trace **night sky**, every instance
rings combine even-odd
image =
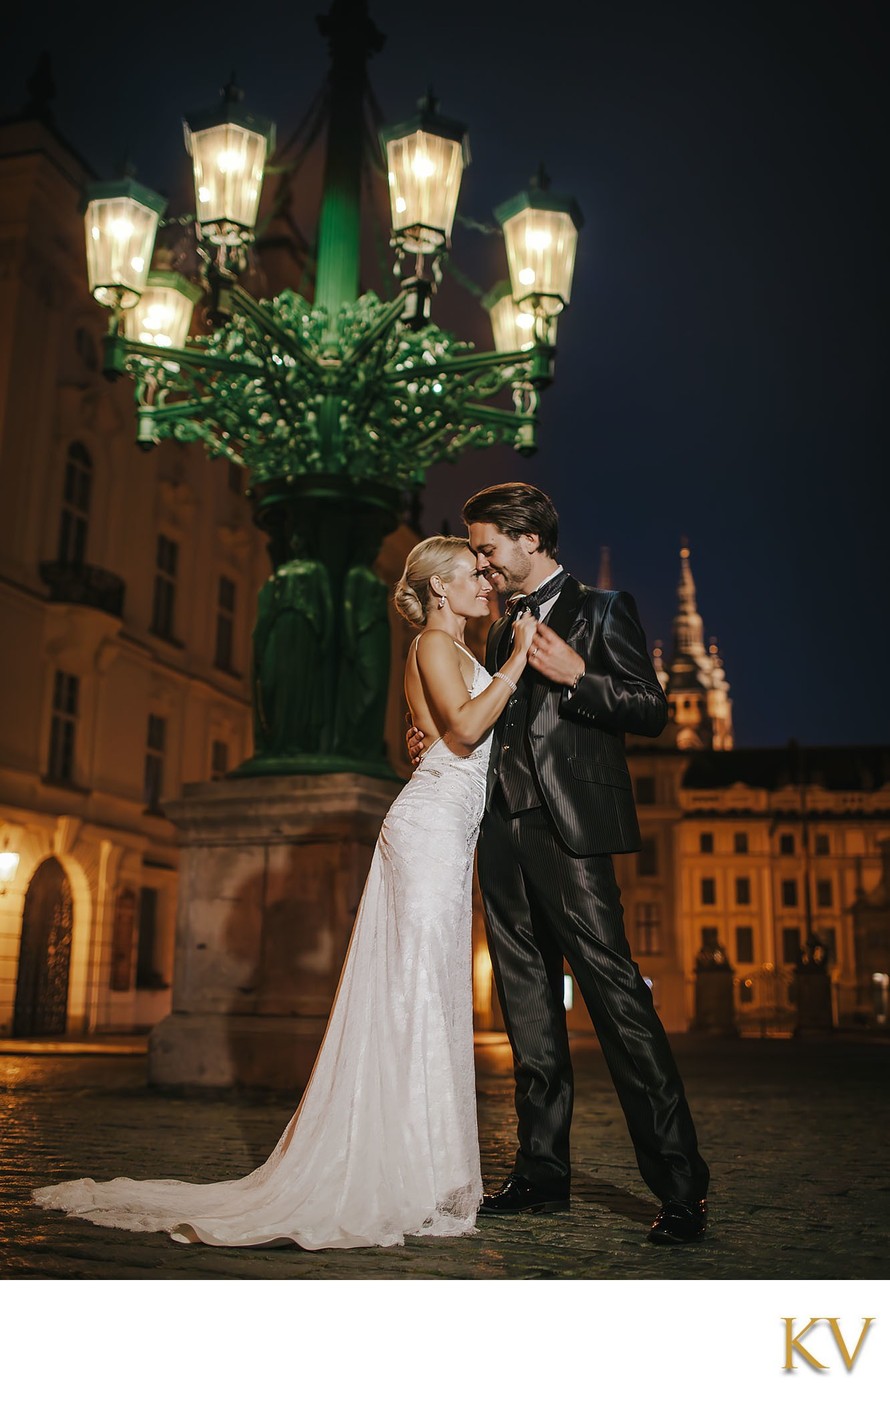
[[[543,159],[556,189],[575,195],[585,216],[571,308],[560,318],[557,380],[544,398],[540,453],[529,461],[499,449],[432,471],[425,504],[425,529],[458,528],[461,502],[480,485],[503,479],[532,479],[553,495],[562,516],[561,558],[583,579],[595,579],[601,544],[611,547],[614,582],[635,592],[650,640],[670,638],[681,535],[688,536],[706,636],[716,635],[733,691],[737,745],[887,742],[890,686],[886,533],[886,257],[886,114],[878,97],[888,61],[875,3],[680,3],[663,0],[497,6],[459,1],[433,9],[372,0],[370,13],[388,41],[370,66],[375,95],[389,122],[408,114],[431,82],[445,110],[469,123],[473,160],[462,185],[460,214],[491,223],[493,207],[522,188]],[[89,18],[77,6],[50,4],[18,20],[0,61],[7,110],[20,106],[38,52],[49,44],[58,92],[53,107],[58,127],[101,177],[113,176],[126,147],[146,183],[189,201],[181,114],[210,104],[233,67],[253,107],[275,118],[282,140],[292,133],[323,80],[328,58],[313,16],[328,4],[235,6],[220,4],[149,13],[131,8]],[[507,273],[499,242],[456,226],[453,262],[483,288]],[[468,294],[447,277],[433,317],[488,346],[487,324]]]

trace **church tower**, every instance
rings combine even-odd
[[[703,622],[697,610],[695,585],[690,564],[690,551],[684,538],[680,552],[680,577],[678,585],[678,608],[673,623],[673,644],[670,660],[663,667],[659,650],[659,677],[663,684],[676,730],[676,746],[685,750],[701,749],[726,750],[733,748],[732,709],[729,686],[715,639],[705,648]]]

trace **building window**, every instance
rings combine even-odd
[[[58,561],[63,564],[79,567],[85,563],[86,546],[92,483],[92,461],[86,449],[79,441],[69,445],[67,456],[60,523],[58,551]]]
[[[799,927],[785,927],[782,931],[782,949],[783,965],[796,965],[800,959],[801,951],[801,935]]]
[[[232,493],[240,496],[243,492],[244,488],[244,481],[243,468],[235,462],[230,460],[228,463],[228,488]]]
[[[157,954],[157,940],[158,892],[156,888],[142,887],[140,893],[137,938],[137,954],[135,983],[137,989],[151,989],[166,988],[163,978],[159,972]]]
[[[654,776],[642,775],[636,778],[635,788],[636,800],[637,803],[643,805],[655,803],[655,780]]]
[[[163,778],[166,737],[166,719],[161,716],[150,714],[148,720],[144,776],[143,800],[147,809],[152,812],[158,812],[163,788]]]
[[[815,834],[814,847],[815,855],[820,856],[826,856],[830,854],[830,842],[829,835],[822,833]]]
[[[831,879],[818,879],[816,884],[817,902],[817,906],[824,908],[831,908],[833,905],[833,888]]]
[[[747,854],[749,850],[748,834],[744,832],[738,832],[734,834],[733,845],[735,854]]]
[[[705,926],[701,928],[701,948],[710,954],[719,949],[719,929],[715,926]]]
[[[737,905],[749,905],[751,901],[751,890],[750,879],[747,877],[737,877],[735,881],[735,897]]]
[[[661,953],[660,903],[656,902],[639,902],[636,907],[636,929],[637,949],[640,954],[652,955]]]
[[[223,740],[213,740],[211,747],[211,780],[219,780],[225,777],[229,770],[228,755],[228,743]]]
[[[739,999],[741,1004],[752,1004],[754,996],[754,988],[753,981],[748,976],[739,987]]]
[[[716,885],[715,878],[701,878],[701,905],[712,905],[716,904]]]
[[[158,535],[156,550],[156,566],[151,625],[151,631],[157,635],[169,639],[173,639],[176,585],[178,562],[178,544],[164,535]]]
[[[837,958],[837,945],[836,928],[832,926],[820,926],[818,933],[818,938],[827,953],[829,961],[836,962]]]
[[[136,895],[132,888],[127,888],[118,894],[115,904],[111,950],[111,970],[109,986],[112,991],[121,992],[130,991],[132,984],[132,969],[135,934],[136,912]]]
[[[798,904],[798,892],[797,881],[794,879],[784,879],[781,883],[781,903],[783,907],[796,907]]]
[[[795,844],[794,835],[789,833],[783,833],[779,835],[779,851],[781,855],[794,855],[795,851]]]
[[[739,926],[735,928],[736,956],[738,964],[752,964],[754,959],[753,930],[752,926]]]
[[[714,833],[706,832],[699,835],[699,852],[706,854],[712,854],[714,851]]]
[[[637,858],[637,871],[639,876],[655,876],[658,872],[657,839],[651,836],[642,838],[640,851]]]
[[[79,677],[59,671],[55,671],[47,777],[56,782],[72,782],[74,777],[75,742],[78,710]]]
[[[216,620],[216,640],[214,658],[214,665],[219,669],[232,672],[232,650],[233,646],[236,590],[236,584],[228,577],[220,576],[218,584],[217,613]]]

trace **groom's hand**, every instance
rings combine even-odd
[[[543,622],[539,622],[528,659],[528,664],[548,679],[558,684],[571,686],[586,668],[585,660],[576,652],[556,633]]]
[[[424,740],[426,735],[417,727],[411,726],[406,733],[406,746],[412,767],[416,768],[421,761],[425,752]]]

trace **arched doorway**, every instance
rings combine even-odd
[[[63,1035],[66,1028],[70,956],[73,925],[73,912],[71,888],[64,870],[57,860],[52,857],[45,860],[36,870],[29,886],[24,905],[12,1035],[19,1037]]]

